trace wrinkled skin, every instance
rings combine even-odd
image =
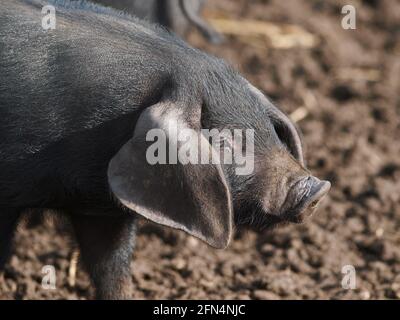
[[[222,61],[192,48],[171,34],[128,16],[123,16],[109,9],[65,1],[57,6],[57,29],[44,32],[41,26],[41,9],[45,1],[15,1],[0,4],[0,172],[0,269],[4,266],[11,251],[12,237],[20,215],[28,209],[50,209],[61,212],[72,222],[83,262],[96,288],[97,297],[104,299],[130,298],[131,283],[129,266],[134,245],[135,221],[139,215],[161,224],[183,230],[218,248],[225,248],[231,239],[234,223],[267,227],[279,222],[298,222],[313,211],[313,207],[329,191],[329,184],[311,176],[304,166],[301,144],[296,130],[287,118],[255,88]],[[181,126],[199,132],[200,128],[255,129],[255,170],[250,176],[235,175],[235,165],[150,165],[144,157],[148,143],[144,135],[152,128],[164,128],[170,119],[179,121]]]

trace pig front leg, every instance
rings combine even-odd
[[[84,266],[87,270],[96,290],[96,299],[127,299],[131,298],[132,290],[132,282],[130,268],[131,259],[134,247],[135,227],[135,218],[125,214],[117,213],[113,217],[111,212],[108,216],[101,216],[75,215],[71,217],[72,223],[80,249],[81,257]]]
[[[0,274],[3,269],[10,256],[12,249],[12,242],[13,238],[17,225],[20,216],[20,212],[14,209],[8,209],[4,210],[0,209]]]

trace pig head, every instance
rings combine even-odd
[[[113,194],[123,206],[157,223],[183,230],[217,248],[223,248],[227,246],[232,236],[234,225],[242,224],[264,228],[287,222],[301,222],[313,212],[318,202],[330,190],[330,183],[316,178],[305,168],[300,137],[295,127],[286,116],[278,109],[259,91],[238,75],[234,75],[230,86],[224,81],[213,80],[213,90],[204,90],[198,99],[179,100],[168,95],[163,97],[160,102],[143,111],[136,126],[133,136],[111,160],[108,171],[108,181]],[[222,148],[226,148],[226,144],[220,145],[220,149],[211,144],[201,131],[205,128],[222,130],[253,129],[254,135],[252,142],[254,145],[250,157],[254,163],[254,169],[250,173],[243,175],[237,174],[238,162],[224,163],[162,163],[150,164],[145,155],[152,142],[145,138],[149,130],[160,129],[164,131],[168,148],[180,148],[184,143],[175,138],[181,130],[190,129],[196,136],[194,149],[198,148],[199,154],[209,150],[211,156],[219,156]],[[243,148],[244,144],[238,145],[231,141],[228,145],[232,152],[236,148]],[[175,124],[175,131],[167,130],[171,123]]]

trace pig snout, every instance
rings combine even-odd
[[[291,204],[290,208],[287,209],[285,213],[285,219],[295,223],[300,223],[306,218],[312,215],[315,210],[320,202],[323,198],[329,191],[331,187],[330,182],[321,180],[313,176],[308,176],[301,179],[293,185],[293,186],[289,191],[287,197],[287,203]]]

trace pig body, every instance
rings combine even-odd
[[[130,294],[130,261],[134,243],[135,221],[139,215],[158,223],[183,230],[220,249],[228,244],[234,223],[257,222],[263,226],[300,219],[310,203],[318,200],[329,188],[326,183],[312,177],[304,167],[300,142],[296,131],[290,121],[255,88],[222,61],[190,47],[176,37],[159,28],[109,9],[84,2],[60,1],[13,0],[0,4],[0,269],[10,254],[11,240],[20,215],[27,209],[50,209],[64,213],[71,220],[80,249],[82,259],[96,288],[98,298],[128,298]],[[243,177],[235,175],[233,165],[149,165],[144,159],[147,143],[144,134],[153,127],[162,128],[172,119],[196,130],[203,128],[254,129],[256,166],[253,174]],[[41,8],[47,4],[56,5],[57,29],[43,30]]]
[[[140,18],[145,19],[151,22],[160,24],[175,32],[182,37],[186,35],[192,25],[197,28],[203,35],[209,41],[216,44],[220,43],[224,38],[210,26],[200,17],[200,13],[205,3],[205,0],[94,0],[92,1],[127,12]]]

